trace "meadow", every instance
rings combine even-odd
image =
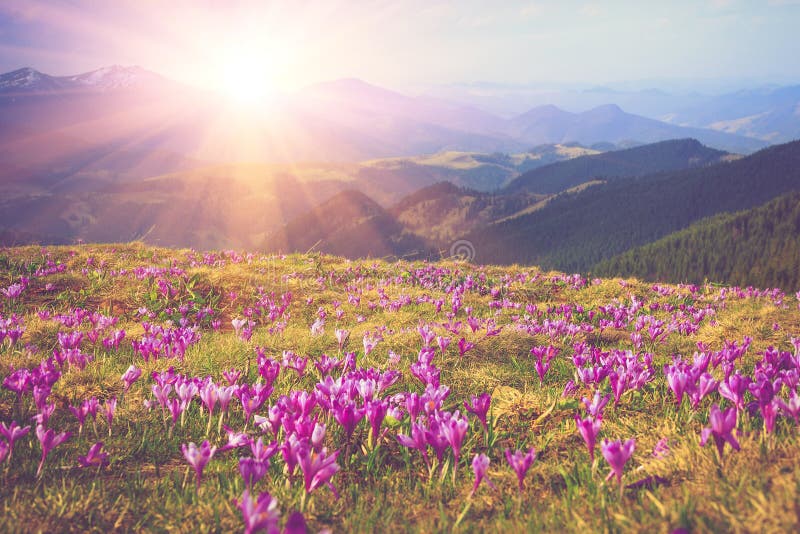
[[[234,251],[205,252],[156,248],[136,244],[6,248],[0,254],[0,532],[53,532],[167,531],[188,532],[522,532],[526,531],[697,532],[796,532],[800,519],[799,422],[800,412],[800,293],[711,285],[666,285],[619,279],[594,279],[525,267],[482,267],[463,262],[354,261],[320,254],[278,256]]]

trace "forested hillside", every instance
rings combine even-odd
[[[593,272],[597,275],[634,276],[648,280],[675,281],[700,283],[706,280],[741,285],[757,285],[763,287],[781,287],[787,290],[800,289],[800,191],[782,196],[762,206],[732,214],[722,214],[696,223],[686,229],[644,246],[633,249],[619,256],[600,263]]]
[[[465,237],[475,245],[477,262],[536,264],[571,271],[587,271],[599,262],[682,229],[703,218],[724,212],[731,212],[757,206],[785,193],[800,189],[800,141],[768,148],[738,161],[671,173],[664,173],[614,181],[573,194],[560,194],[541,210],[475,231]]]

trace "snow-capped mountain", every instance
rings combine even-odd
[[[0,92],[13,92],[17,91],[32,92],[46,92],[64,89],[70,83],[64,79],[47,75],[31,68],[23,68],[0,75]]]
[[[160,78],[155,74],[145,70],[137,66],[126,67],[118,65],[113,65],[78,75],[67,78],[69,81],[82,85],[107,90],[131,87],[140,85],[146,81]]]
[[[158,75],[137,66],[128,67],[117,65],[113,65],[77,75],[67,76],[53,76],[43,73],[31,68],[23,68],[0,75],[0,93],[43,93],[82,90],[86,89],[104,91],[137,87],[165,80]]]

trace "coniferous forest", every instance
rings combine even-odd
[[[608,275],[634,276],[650,280],[664,280],[700,283],[705,280],[739,285],[774,286],[790,289],[800,287],[800,192],[794,192],[782,196],[764,205],[732,214],[723,214],[703,220],[681,231],[650,244],[632,250],[599,264],[593,272],[600,276]]]

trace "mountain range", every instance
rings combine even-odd
[[[596,268],[605,275],[620,273],[682,281],[711,276],[716,281],[748,281],[743,265],[759,253],[782,259],[760,270],[760,284],[790,288],[797,278],[790,273],[800,272],[800,256],[791,252],[797,237],[792,233],[796,220],[796,192],[800,191],[800,142],[774,146],[740,159],[705,147],[695,140],[677,140],[596,155],[589,155],[541,167],[519,177],[499,192],[487,193],[443,183],[424,188],[385,209],[359,191],[345,191],[268,236],[262,248],[282,252],[315,250],[354,257],[375,256],[436,258],[449,256],[454,243],[468,242],[475,262],[499,264],[536,264],[545,268],[592,273]],[[758,219],[761,226],[741,242],[742,254],[729,247],[730,237],[712,246],[711,239],[697,239],[693,224],[718,236],[730,231],[729,212],[752,209],[781,195],[788,195],[765,217],[760,211],[743,216]],[[720,268],[706,270],[692,258],[712,256]],[[624,171],[638,168],[640,174],[618,176],[607,174],[611,164]],[[530,184],[550,184],[554,193]],[[576,168],[587,170],[579,179],[573,172]],[[689,232],[693,240],[687,238],[673,232]],[[697,221],[720,214],[707,223]],[[664,170],[652,172],[660,164]],[[654,272],[653,263],[662,267]]]
[[[0,112],[4,118],[0,131],[0,153],[18,173],[32,169],[37,173],[100,170],[113,175],[141,177],[143,171],[131,163],[98,161],[98,153],[105,156],[123,151],[142,161],[155,151],[173,157],[173,168],[196,166],[197,162],[216,164],[248,162],[352,162],[378,158],[430,154],[446,150],[517,153],[543,143],[648,143],[666,139],[693,137],[710,146],[728,151],[748,153],[766,146],[764,141],[730,133],[682,127],[630,114],[610,104],[577,115],[551,107],[537,108],[509,120],[472,107],[429,96],[408,96],[353,79],[321,83],[280,98],[264,110],[243,110],[230,107],[221,96],[172,82],[163,77],[137,67],[109,67],[81,75],[53,77],[28,68],[0,75]]]
[[[549,85],[525,85],[519,86],[488,83],[458,84],[429,88],[425,94],[473,106],[511,118],[537,106],[553,105],[570,110],[585,111],[612,102],[631,113],[681,126],[716,130],[721,132],[736,133],[774,143],[788,142],[800,138],[800,85],[777,86],[769,85],[745,89],[725,90],[714,88],[709,92],[698,91],[701,80],[691,80],[691,87],[676,87],[668,90],[658,89],[638,83],[636,88],[595,86],[569,87]]]
[[[353,79],[316,84],[255,111],[233,107],[218,95],[179,84],[141,68],[115,66],[73,76],[51,76],[26,68],[0,76],[0,243],[68,243],[77,240],[108,242],[138,240],[161,245],[203,248],[256,247],[277,252],[317,250],[352,257],[366,256],[431,258],[451,255],[452,243],[468,240],[477,262],[538,264],[546,268],[586,272],[635,265],[629,254],[648,256],[675,244],[671,234],[702,223],[701,219],[737,210],[747,210],[800,188],[800,142],[765,147],[769,141],[714,129],[686,127],[628,113],[611,102],[574,114],[552,105],[539,106],[509,118],[434,96],[409,96]],[[792,89],[785,90],[785,107],[774,110],[770,120],[790,124]],[[715,115],[692,114],[697,124],[725,114],[721,103]],[[657,272],[695,276],[669,266]],[[790,283],[792,277],[773,275],[778,284]]]

